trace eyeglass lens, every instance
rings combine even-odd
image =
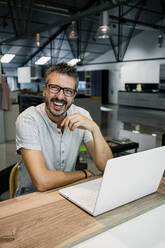
[[[75,90],[70,88],[63,88],[57,85],[49,84],[48,85],[48,86],[50,90],[50,92],[55,93],[59,93],[62,89],[64,94],[64,95],[69,96],[73,96],[75,94]]]

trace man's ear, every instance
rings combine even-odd
[[[46,94],[46,85],[43,85],[43,95],[45,98]]]
[[[77,94],[77,92],[75,92],[75,94],[72,100],[72,105],[74,102],[75,98]]]

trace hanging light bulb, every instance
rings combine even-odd
[[[100,26],[99,27],[97,31],[96,37],[99,39],[105,39],[109,38],[110,34],[110,28],[108,26],[108,11],[103,11],[102,16],[102,25]]]
[[[163,41],[163,37],[161,33],[158,35],[158,47],[161,48],[162,46]]]
[[[78,39],[78,35],[76,29],[76,21],[72,21],[72,30],[69,36],[69,39]]]
[[[38,32],[36,35],[36,44],[38,48],[40,45],[40,34]]]

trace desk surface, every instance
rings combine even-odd
[[[165,230],[164,226],[165,220],[165,204],[164,204],[151,210],[143,214],[121,224],[116,226],[81,243],[73,247],[76,248],[82,248],[107,247],[107,243],[109,247],[118,248],[165,248]]]
[[[113,144],[111,141],[109,144],[110,148],[111,146],[112,153],[116,153],[125,152],[131,150],[133,150],[134,148],[135,152],[136,152],[139,147],[139,143],[135,142],[131,142],[123,144]]]
[[[119,140],[115,139],[117,140],[108,138],[105,137],[106,140],[109,146],[110,146],[113,153],[117,153],[124,152],[129,150],[133,150],[134,148],[135,152],[136,152],[139,147],[139,143],[131,141],[131,140],[124,143],[125,142],[119,142]]]
[[[94,217],[91,216],[59,195],[58,191],[50,191],[42,193],[37,192],[9,200],[0,203],[0,247],[7,248],[29,247],[34,248],[38,247],[43,248],[66,247],[70,247],[111,228],[128,220],[160,205],[165,203],[165,180],[163,179],[159,187],[159,192],[147,196],[101,215]]]

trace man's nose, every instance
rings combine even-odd
[[[63,99],[64,98],[64,94],[63,89],[59,89],[61,90],[57,93],[58,98]]]

